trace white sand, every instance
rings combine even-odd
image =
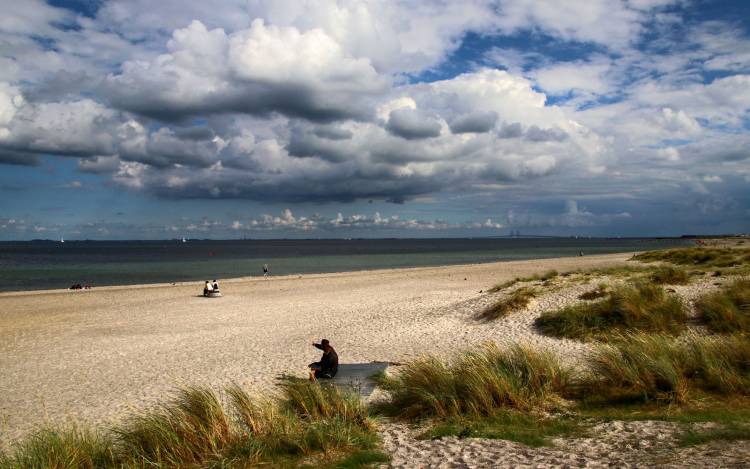
[[[625,262],[632,254],[610,255],[455,266],[280,277],[241,279],[220,282],[224,298],[203,299],[201,283],[136,287],[107,287],[84,291],[50,291],[0,294],[0,441],[9,442],[45,422],[58,423],[70,420],[97,424],[115,422],[126,410],[164,399],[166,393],[181,384],[208,384],[219,387],[233,381],[257,389],[272,386],[274,377],[283,372],[303,373],[307,364],[318,359],[319,352],[309,344],[326,336],[337,349],[342,363],[364,363],[377,360],[401,362],[427,352],[447,352],[489,339],[508,340],[525,329],[521,323],[500,328],[467,319],[466,312],[474,301],[486,301],[487,295],[478,293],[501,281],[553,268],[562,271]]]

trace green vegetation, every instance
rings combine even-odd
[[[526,287],[522,287],[514,291],[477,314],[476,318],[480,320],[489,321],[496,320],[507,315],[512,311],[521,309],[526,307],[537,292],[532,288]]]
[[[734,422],[726,425],[720,425],[709,428],[704,428],[700,429],[690,428],[681,435],[679,443],[682,447],[695,446],[718,440],[727,441],[750,440],[750,425]]]
[[[382,376],[379,383],[389,396],[388,402],[380,406],[379,410],[388,415],[403,419],[419,420],[425,418],[435,418],[445,420],[469,416],[476,417],[488,417],[507,410],[535,411],[557,407],[560,403],[559,394],[569,385],[570,371],[561,365],[554,354],[544,351],[537,351],[527,346],[515,345],[503,351],[494,344],[487,344],[477,350],[463,353],[450,363],[446,363],[431,355],[404,365],[392,376]]]
[[[73,430],[69,431],[41,430],[0,461],[0,468],[58,468],[161,467],[166,468],[189,467],[246,467],[256,465],[292,466],[305,461],[344,467],[355,467],[359,464],[383,461],[386,456],[377,451],[378,438],[358,395],[345,394],[334,387],[285,377],[281,382],[281,395],[274,399],[262,401],[255,400],[237,386],[231,387],[226,392],[229,401],[227,410],[216,393],[206,388],[187,388],[179,392],[174,399],[151,410],[132,415],[122,426],[105,433],[112,436],[106,438],[89,431]]]
[[[675,334],[683,330],[687,317],[679,298],[666,294],[662,288],[648,284],[636,284],[632,286],[624,286],[617,288],[606,298],[598,302],[573,305],[558,311],[546,312],[536,320],[535,324],[543,334],[555,337],[582,339],[606,339],[609,334],[627,331],[643,331]]]
[[[607,402],[628,401],[655,401],[685,403],[689,396],[704,393],[720,395],[748,395],[750,391],[750,342],[743,336],[704,337],[693,335],[677,339],[661,335],[629,334],[620,337],[609,345],[599,345],[595,353],[589,359],[591,374],[581,385],[579,392],[590,400]]]
[[[732,333],[739,332],[750,333],[750,279],[741,279],[734,282],[727,288],[704,295],[697,301],[696,306],[701,319],[712,332],[721,333]]]
[[[571,435],[581,436],[586,430],[586,426],[577,419],[552,417],[545,418],[516,411],[504,411],[497,413],[490,417],[475,419],[454,419],[438,423],[419,437],[426,439],[432,439],[449,436],[500,439],[514,441],[533,447],[547,446],[551,444],[550,438]]]
[[[718,248],[695,247],[691,248],[684,248],[646,252],[633,256],[633,260],[647,263],[654,262],[667,262],[672,264],[681,265],[699,266],[708,268],[713,267],[731,267],[750,263],[750,249],[746,248]]]
[[[64,431],[59,431],[49,428],[41,428],[17,446],[12,456],[3,457],[0,452],[0,468],[17,469],[33,468],[46,469],[91,469],[103,467],[115,467],[116,460],[113,451],[113,444],[111,440],[87,429],[75,427]]]
[[[684,270],[669,266],[665,266],[654,270],[650,276],[650,280],[654,283],[658,284],[679,285],[684,285],[689,283],[690,277]]]

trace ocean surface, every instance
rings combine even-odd
[[[111,241],[67,241],[63,243],[50,241],[0,242],[0,291],[66,288],[76,283],[95,286],[174,282],[262,275],[262,266],[268,263],[272,275],[300,274],[392,268],[480,263],[508,260],[534,259],[577,255],[581,251],[586,255],[657,249],[687,245],[691,241],[679,239],[536,238],[482,238],[478,239],[403,239],[265,240]]]

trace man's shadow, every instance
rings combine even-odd
[[[388,362],[371,362],[368,363],[339,364],[337,374],[330,382],[341,388],[348,388],[358,393],[365,398],[369,397],[375,389],[376,385],[373,376],[383,373],[391,364]]]

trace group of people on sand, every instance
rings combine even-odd
[[[203,296],[210,296],[210,294],[215,294],[220,292],[219,287],[217,280],[214,279],[212,282],[207,280],[205,282],[203,294]]]

